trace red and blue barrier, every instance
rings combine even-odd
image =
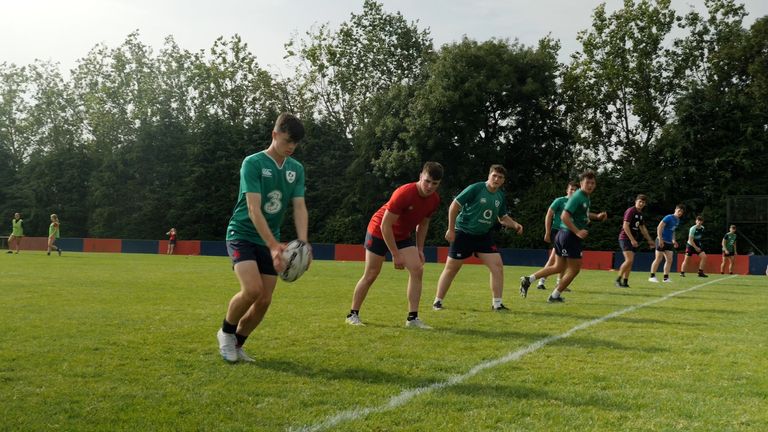
[[[66,252],[77,252],[134,253],[163,254],[167,252],[168,240],[107,239],[93,238],[61,238],[56,243]],[[314,260],[365,261],[365,250],[361,244],[312,244]],[[550,251],[541,249],[508,249],[499,249],[504,265],[537,267],[545,265]],[[181,255],[227,256],[225,241],[179,240],[176,244],[174,254]],[[583,269],[604,270],[618,269],[623,262],[623,253],[616,251],[584,251],[582,265]],[[764,275],[768,266],[768,256],[750,256],[742,255],[735,258],[734,273]],[[426,261],[432,263],[443,263],[447,260],[448,247],[426,246],[424,252]],[[640,252],[635,254],[633,271],[649,271],[654,256],[654,252]],[[24,237],[21,246],[22,250],[47,250],[47,237]],[[718,274],[722,255],[708,255],[705,271],[714,274]],[[674,254],[673,268],[679,273],[684,254]],[[692,257],[687,271],[694,272],[698,267],[699,257]],[[478,258],[472,257],[465,260],[465,264],[482,264]]]

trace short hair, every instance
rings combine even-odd
[[[702,220],[700,221],[704,221],[704,220],[703,216],[699,215],[696,218],[697,221]]]
[[[640,200],[646,201],[647,203],[648,199],[647,196],[643,194],[638,194],[635,199],[635,201]]]
[[[284,112],[279,115],[275,123],[274,132],[287,133],[287,134],[291,142],[298,143],[305,136],[305,131],[302,121],[290,113]]]
[[[734,229],[736,228],[736,225],[735,224],[731,224],[729,228]]]
[[[569,181],[568,186],[577,188],[578,190],[580,187],[580,183],[576,181]]]
[[[580,182],[584,180],[585,179],[596,179],[596,175],[594,171],[590,169],[586,170],[580,174],[579,179]]]
[[[494,164],[490,166],[489,174],[494,173],[492,172],[497,172],[504,175],[506,178],[507,174],[507,170],[503,165],[499,164]]]
[[[58,220],[58,218],[57,214],[51,214],[50,217],[52,219]]]
[[[686,211],[686,206],[683,204],[681,203],[676,205],[675,209],[680,209],[684,211]]]
[[[432,180],[439,181],[442,179],[444,172],[443,166],[437,162],[429,161],[424,164],[422,171],[423,172],[427,173]]]

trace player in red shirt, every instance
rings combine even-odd
[[[407,269],[409,274],[407,293],[409,308],[406,326],[427,329],[431,328],[418,319],[418,311],[422,288],[423,269],[425,260],[423,251],[431,216],[439,208],[440,198],[436,192],[443,175],[443,166],[436,162],[427,162],[422,169],[418,182],[405,184],[394,191],[388,202],[373,215],[368,226],[364,246],[366,250],[365,271],[355,288],[351,309],[345,321],[351,325],[363,325],[359,317],[359,311],[371,285],[375,282],[386,259],[387,252],[391,252],[395,270]]]

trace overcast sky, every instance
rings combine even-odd
[[[0,0],[0,63],[30,64],[35,58],[60,62],[62,70],[70,70],[97,42],[116,48],[131,31],[138,30],[142,42],[153,47],[155,54],[161,49],[165,36],[172,35],[181,48],[193,51],[209,48],[217,37],[239,34],[262,66],[274,71],[289,72],[283,57],[285,44],[293,34],[302,35],[316,23],[329,23],[334,28],[362,9],[363,0],[218,0]],[[461,39],[463,35],[482,41],[492,37],[516,39],[527,45],[533,45],[548,33],[562,42],[561,60],[565,61],[572,52],[581,49],[576,39],[577,32],[590,27],[592,10],[601,2],[591,0],[380,0],[387,12],[400,11],[408,21],[418,21],[418,28],[429,28],[436,47]],[[757,18],[768,14],[768,0],[749,0],[744,2],[749,13],[745,23],[749,25]],[[687,11],[692,4],[701,9],[704,0],[672,0],[677,11]],[[614,10],[622,5],[622,0],[605,0],[608,10]]]

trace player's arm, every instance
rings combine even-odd
[[[544,221],[545,230],[544,241],[550,244],[551,240],[551,230],[554,216],[554,212],[550,206],[547,211]]]
[[[424,218],[419,224],[416,228],[416,237],[417,249],[419,253],[420,258],[423,264],[425,262],[424,249],[426,239],[430,223],[430,218]]]
[[[603,211],[599,213],[589,212],[588,216],[590,220],[599,221],[603,221],[607,219],[607,213]]]
[[[394,234],[393,226],[399,217],[400,216],[385,209],[381,224],[381,230],[383,238],[392,256],[395,269],[403,269],[405,266],[396,244],[396,240]]]
[[[246,199],[249,217],[260,236],[265,242],[270,251],[275,269],[278,273],[283,271],[285,267],[282,257],[282,253],[286,246],[281,244],[273,235],[261,210],[261,194],[253,192],[246,192]]]
[[[294,197],[292,200],[294,222],[297,235],[297,238],[307,244],[309,248],[309,260],[308,265],[312,263],[313,258],[312,254],[312,250],[308,240],[308,212],[304,197]]]
[[[636,239],[634,237],[631,232],[631,226],[629,221],[625,220],[623,222],[622,228],[624,232],[628,237],[633,247],[637,247],[638,244]]]
[[[579,230],[573,222],[572,217],[570,211],[564,210],[561,214],[561,219],[562,223],[566,225],[570,231],[576,234],[579,238],[584,239],[588,236],[588,231],[584,229]]]
[[[726,241],[726,237],[724,237],[721,241],[721,248],[723,253],[725,253],[727,252]]]
[[[650,247],[653,247],[653,241],[646,226],[644,224],[640,226],[640,230],[647,242]]]
[[[658,224],[657,229],[657,238],[659,242],[660,246],[663,245],[663,236],[662,238],[663,231],[666,225],[666,224],[663,220]],[[673,235],[673,240],[674,238],[674,233]]]
[[[508,215],[506,214],[498,218],[499,222],[504,226],[511,229],[515,230],[518,235],[521,235],[523,231],[523,226],[516,221]]]
[[[448,225],[446,233],[445,238],[448,242],[453,242],[455,239],[455,225],[457,217],[462,207],[459,201],[453,200],[449,207],[448,214]]]

